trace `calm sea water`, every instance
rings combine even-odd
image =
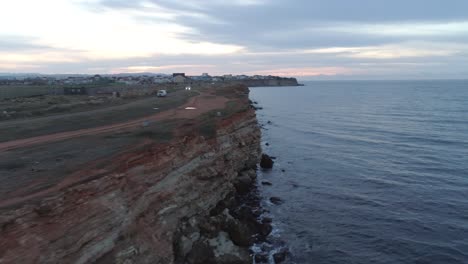
[[[295,263],[422,263],[468,263],[468,81],[353,81],[349,82],[309,82],[303,87],[251,88],[251,99],[258,102],[264,109],[257,112],[259,120],[266,128],[263,133],[264,152],[277,157],[274,171],[261,173],[260,180],[270,180],[274,186],[261,186],[261,193],[265,197],[265,206],[271,211],[278,233],[288,244],[293,254]],[[266,201],[271,196],[276,196],[285,200],[281,206],[273,205]]]

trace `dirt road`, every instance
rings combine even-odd
[[[101,134],[126,129],[135,128],[143,125],[144,122],[152,122],[170,119],[186,118],[189,119],[194,118],[204,113],[217,109],[224,108],[225,104],[228,100],[227,98],[219,96],[213,96],[202,92],[201,94],[192,98],[185,104],[180,107],[161,112],[153,115],[125,122],[91,128],[65,132],[45,135],[23,139],[4,142],[0,143],[0,152],[3,152],[15,149],[64,140],[84,136]],[[188,107],[193,109],[187,110]]]

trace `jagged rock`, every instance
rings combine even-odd
[[[255,257],[255,262],[258,263],[268,263],[269,259],[269,257],[267,253],[263,252],[256,254]]]
[[[265,169],[269,169],[273,168],[274,161],[271,158],[271,157],[266,154],[262,154],[261,163],[260,161],[260,166]]]
[[[271,223],[263,222],[259,224],[259,228],[260,234],[261,236],[266,237],[271,233],[273,229],[271,225]]]
[[[255,223],[257,218],[259,217],[261,213],[254,209],[246,206],[244,206],[240,208],[239,209],[237,212],[237,218],[242,221],[248,222]]]
[[[212,248],[208,243],[200,241],[199,241],[194,244],[192,249],[188,255],[186,259],[186,262],[190,264],[215,264],[215,255]]]
[[[280,249],[278,253],[273,254],[273,258],[276,264],[281,263],[282,263],[286,260],[287,256],[289,253],[287,249],[283,248],[284,249]]]
[[[228,233],[231,239],[236,245],[244,247],[249,247],[253,242],[253,235],[255,234],[255,230],[251,230],[245,223],[242,223],[238,221],[234,221],[232,222],[231,222],[227,230],[226,230]]]
[[[212,209],[210,213],[211,216],[216,216],[222,214],[226,214],[226,210],[228,211],[230,211],[225,208],[229,208],[237,206],[237,202],[235,198],[235,193],[231,193],[227,195],[224,200],[219,201],[215,208]]]
[[[238,178],[235,184],[235,187],[238,193],[243,194],[249,192],[253,184],[253,180],[252,179],[249,175],[245,174],[244,174],[239,177]]]
[[[208,243],[212,250],[214,257],[215,263],[224,264],[224,263],[228,264],[239,263],[239,264],[246,263],[250,263],[251,261],[249,252],[247,248],[242,248],[237,246],[229,239],[229,235],[224,232],[220,232],[217,238],[208,240]]]
[[[204,237],[211,238],[213,238],[217,236],[221,229],[223,224],[223,220],[218,217],[210,217],[208,221],[202,221],[199,225],[200,231]]]
[[[200,237],[200,233],[196,232],[192,234],[188,237],[184,236],[183,235],[180,239],[176,249],[178,251],[177,254],[179,256],[185,256],[189,254],[193,247],[193,245]]]
[[[277,197],[271,197],[270,200],[273,204],[278,205],[282,204],[283,202],[283,200],[281,198]]]

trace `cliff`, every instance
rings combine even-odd
[[[88,163],[80,169],[60,176],[60,182],[47,187],[47,191],[38,191],[33,188],[33,183],[29,184],[28,195],[35,192],[31,199],[22,199],[0,205],[0,263],[211,263],[249,262],[250,257],[247,248],[253,242],[234,236],[244,227],[251,233],[250,224],[243,224],[239,221],[241,214],[234,212],[233,202],[242,190],[243,183],[250,184],[255,175],[255,170],[260,154],[260,133],[254,110],[249,107],[247,87],[237,87],[234,94],[226,95],[231,101],[225,105],[222,118],[217,119],[211,115],[205,115],[192,119],[184,119],[178,123],[170,141],[164,142],[145,140],[137,145],[120,150],[99,163]],[[225,110],[234,106],[234,111]],[[205,124],[214,124],[206,129]]]

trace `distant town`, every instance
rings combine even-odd
[[[142,73],[144,74],[86,75],[35,75],[31,74],[25,75],[0,75],[0,99],[46,95],[77,95],[100,96],[111,96],[116,94],[124,96],[135,96],[153,94],[162,89],[164,90],[173,88],[189,86],[221,85],[240,84],[251,87],[268,86],[295,86],[299,85],[295,78],[285,78],[274,76],[266,76],[256,75],[252,76],[242,75],[233,75],[229,74],[220,76],[212,76],[207,73],[197,76],[189,76],[184,73],[160,74]]]
[[[152,74],[126,74],[104,75],[4,75],[0,75],[0,85],[55,85],[59,86],[74,85],[82,85],[97,84],[104,85],[113,84],[136,85],[147,85],[154,84],[177,83],[206,82],[224,82],[237,81],[260,80],[278,80],[289,79],[293,80],[295,78],[284,78],[270,75],[266,76],[260,75],[249,76],[245,75],[236,75],[228,74],[220,76],[212,76],[207,73],[197,76],[189,76],[184,73],[173,73],[172,75],[164,74]]]

